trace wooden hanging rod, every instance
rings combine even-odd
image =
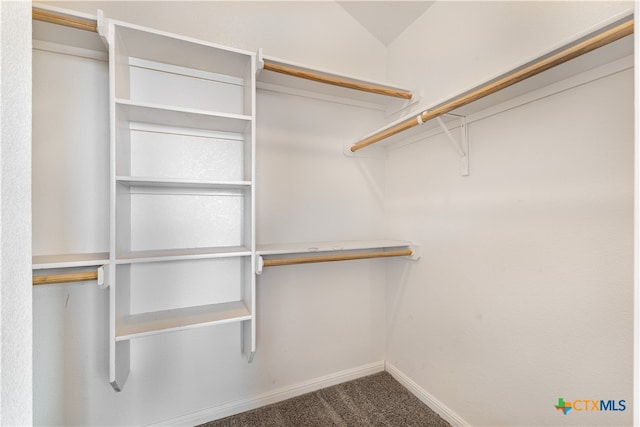
[[[409,100],[413,97],[413,93],[402,90],[389,88],[372,84],[360,83],[360,82],[348,80],[313,72],[290,66],[275,63],[264,58],[264,65],[263,69],[300,78],[351,89]]]
[[[65,15],[53,12],[40,10],[38,9],[32,8],[32,19],[45,22],[61,25],[77,29],[94,32],[97,32],[97,21],[88,19],[73,18]]]
[[[61,283],[79,282],[82,281],[98,280],[98,273],[96,270],[91,272],[69,273],[65,274],[45,275],[37,276],[33,276],[32,283],[34,285],[56,284]]]
[[[393,257],[409,256],[413,255],[413,251],[410,249],[393,251],[373,252],[350,254],[332,255],[305,257],[274,259],[266,259],[262,262],[264,267],[273,266],[280,266],[297,264],[314,263],[339,261],[365,259]]]
[[[264,69],[266,70],[293,76],[332,85],[393,97],[410,100],[413,96],[412,92],[370,84],[362,83],[355,81],[343,79],[309,71],[294,67],[278,64],[265,59],[264,62]],[[84,19],[72,18],[65,15],[48,11],[39,10],[34,8],[32,11],[32,19],[88,31],[97,32],[97,21],[88,19]]]
[[[634,20],[630,19],[616,26],[540,60],[528,66],[510,73],[498,79],[440,105],[431,110],[427,110],[416,116],[396,124],[366,138],[351,146],[350,150],[354,152],[384,139],[464,106],[552,68],[568,61],[632,34],[634,30]]]

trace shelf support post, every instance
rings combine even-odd
[[[451,145],[460,157],[461,161],[461,176],[469,176],[469,156],[466,117],[460,117],[459,125],[461,130],[460,135],[460,141],[457,141],[442,119],[436,116],[436,120],[451,144]]]

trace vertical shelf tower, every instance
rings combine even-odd
[[[155,334],[233,322],[241,323],[243,353],[250,362],[255,351],[255,108],[255,54],[99,17],[97,29],[109,47],[110,101],[110,247],[107,283],[110,290],[110,381],[115,390],[121,389],[129,373],[131,340]]]

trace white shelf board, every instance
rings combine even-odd
[[[209,72],[239,77],[243,78],[250,69],[250,65],[255,53],[232,48],[188,37],[139,26],[114,20],[109,20],[114,26],[115,32],[123,42],[127,56]]]
[[[242,301],[231,302],[184,308],[130,315],[119,318],[116,327],[116,341],[123,341],[156,334],[213,325],[250,320],[252,316],[249,310]]]
[[[288,75],[268,70],[263,69],[259,72],[257,80],[260,87],[267,87],[272,85],[276,87],[284,87],[299,91],[319,94],[335,98],[342,98],[380,106],[386,106],[393,102],[404,102],[409,103],[409,101],[390,96],[373,93],[360,90],[342,87]],[[305,72],[309,72],[325,76],[358,84],[371,85],[393,90],[410,92],[410,90],[394,85],[370,80],[366,80],[352,76],[331,71],[315,68],[278,58],[264,56],[264,60],[279,65],[295,68]]]
[[[137,122],[195,129],[236,133],[243,133],[250,128],[251,116],[178,107],[149,103],[138,103],[123,99],[116,99],[116,110],[121,119],[130,122]]]
[[[122,184],[130,186],[152,187],[169,188],[187,188],[210,189],[239,189],[251,187],[251,181],[200,181],[184,179],[171,179],[148,177],[116,176],[116,181]]]
[[[79,254],[66,254],[44,255],[36,255],[32,257],[32,269],[36,270],[41,269],[72,268],[75,267],[80,267],[101,266],[109,263],[109,253],[81,253]]]
[[[335,241],[313,242],[288,243],[272,244],[260,244],[256,246],[256,254],[260,256],[313,253],[352,251],[365,250],[398,248],[411,246],[411,243],[406,241],[386,240],[353,240],[351,241]]]
[[[188,248],[182,249],[148,250],[142,251],[134,251],[126,253],[119,253],[116,260],[116,264],[131,264],[136,263],[159,262],[204,259],[215,258],[244,257],[251,256],[251,249],[241,246],[231,246],[229,247]]]

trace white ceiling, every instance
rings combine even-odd
[[[410,1],[338,1],[337,3],[342,7],[380,41],[387,46],[432,5],[435,1],[426,1],[422,0]]]

